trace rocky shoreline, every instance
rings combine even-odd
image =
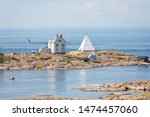
[[[72,52],[68,52],[65,54],[60,54],[42,53],[18,53],[4,54],[0,56],[0,70],[23,70],[42,69],[71,69],[90,68],[102,67],[113,66],[125,66],[144,65],[150,65],[150,63],[149,62],[145,62],[141,59],[139,59],[135,56],[127,53],[122,52],[112,51],[106,50],[108,51],[93,51],[95,52],[97,56],[97,60],[95,61],[85,61],[85,59],[91,52],[77,52],[79,51]]]
[[[134,82],[131,82],[119,83],[103,84],[94,84],[88,85],[79,89],[82,91],[87,92],[102,92],[106,91],[104,92],[109,91],[150,91],[150,81],[138,81]]]
[[[106,100],[150,100],[150,80],[145,80],[147,81],[140,81],[130,82],[118,83],[102,84],[91,84],[84,87],[79,88],[80,91],[87,92],[113,92],[111,93],[110,94],[105,96],[99,97],[99,99]],[[140,94],[135,94],[133,93],[137,92]],[[113,93],[114,92],[116,93]]]

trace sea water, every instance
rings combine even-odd
[[[110,92],[82,92],[74,88],[85,86],[87,84],[98,84],[118,82],[123,82],[141,80],[150,80],[150,66],[128,66],[124,67],[120,66],[121,67],[115,67],[93,68],[89,69],[59,70],[20,70],[0,71],[0,99],[12,99],[30,97],[35,97],[39,95],[53,95],[65,97],[78,97],[97,98],[106,94],[112,93]],[[67,42],[67,51],[77,50],[85,35],[87,33],[96,50],[115,50],[129,53],[142,56],[150,56],[150,28],[85,28],[65,29],[59,28],[61,29],[10,29],[0,29],[0,52],[8,53],[17,52],[21,53],[34,51],[38,51],[39,48],[46,45],[48,40],[53,38],[57,33],[63,34],[65,39]],[[9,76],[14,76],[16,80],[12,81],[8,80]],[[28,44],[28,38],[32,42]]]
[[[79,47],[83,39],[86,34],[87,33],[96,50],[114,50],[131,53],[132,54],[143,56],[150,56],[150,28],[54,28],[52,29],[0,29],[0,52],[8,53],[17,52],[27,52],[38,51],[39,49],[47,44],[48,40],[54,39],[55,35],[58,34],[63,34],[64,38],[67,42],[67,51],[77,50]],[[31,43],[28,43],[28,39],[29,39]]]
[[[71,69],[67,70],[63,69],[59,70],[23,70],[17,71],[19,70],[9,71],[0,71],[0,99],[14,99],[18,98],[35,97],[39,95],[52,95],[64,97],[77,97],[96,98],[112,92],[82,92],[76,89],[77,88],[82,87],[88,84],[101,84],[105,83],[122,82],[129,82],[141,80],[150,80],[150,66],[125,66],[123,67],[107,67],[101,68],[79,69]],[[14,76],[16,80],[12,81],[8,80],[9,76]]]

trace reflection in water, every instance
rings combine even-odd
[[[3,71],[0,70],[0,78],[4,77],[3,76]]]
[[[83,86],[87,84],[87,74],[88,76],[86,69],[82,69],[79,71],[80,75],[79,80],[81,81],[79,81],[81,86]]]
[[[50,87],[53,86],[54,89],[57,94],[59,94],[59,92],[62,92],[66,90],[66,82],[65,78],[66,78],[65,74],[65,70],[49,70],[48,73],[48,79]]]
[[[0,82],[2,80],[3,76],[3,71],[0,70]]]

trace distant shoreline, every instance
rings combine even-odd
[[[65,54],[61,54],[41,53],[37,53],[39,52],[31,53],[16,53],[6,54],[0,55],[0,70],[37,70],[57,69],[74,69],[93,68],[103,67],[114,66],[127,66],[146,65],[150,65],[150,62],[145,62],[141,59],[139,59],[134,55],[123,52],[106,50],[107,51],[95,51],[97,58],[95,61],[88,60],[87,62],[86,58],[87,58],[89,54],[94,53],[92,52],[80,52],[78,51],[68,52]]]

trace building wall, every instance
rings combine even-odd
[[[51,49],[51,44],[53,43],[49,42],[48,43],[48,48]]]
[[[56,52],[55,47],[55,43],[51,43],[51,53],[55,53]]]
[[[57,39],[53,42],[48,44],[50,46],[47,46],[51,48],[51,53],[59,53],[57,54],[61,53],[59,54],[67,52],[66,51],[66,43],[64,39]]]

